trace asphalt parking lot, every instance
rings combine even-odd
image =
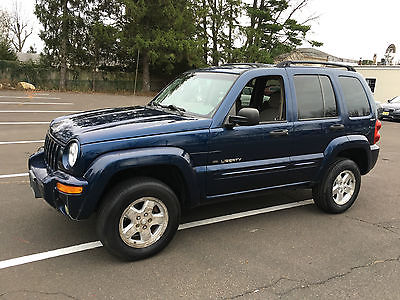
[[[169,246],[155,257],[132,263],[122,262],[107,253],[103,247],[96,247],[63,255],[60,250],[55,257],[36,260],[24,257],[34,254],[45,256],[50,251],[76,246],[81,250],[81,245],[97,241],[95,230],[95,217],[81,222],[70,221],[39,199],[34,199],[28,183],[27,170],[27,159],[42,143],[50,120],[57,116],[83,110],[104,107],[145,104],[150,98],[99,94],[83,94],[44,92],[29,93],[0,90],[0,299],[174,299],[179,298],[208,299],[399,299],[400,291],[400,149],[400,123],[383,121],[381,151],[377,165],[370,174],[363,177],[361,192],[354,206],[343,215],[326,215],[310,204],[311,192],[302,190],[290,191],[274,191],[263,197],[230,202],[209,206],[188,213],[182,222],[191,226],[183,225]],[[204,220],[221,216],[222,222],[204,225]],[[247,210],[266,213],[245,217]],[[8,265],[12,258],[19,265]],[[230,220],[232,213],[241,218]]]

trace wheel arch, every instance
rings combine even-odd
[[[152,165],[150,166],[142,166],[134,167],[122,170],[117,172],[111,177],[109,181],[105,187],[97,205],[100,206],[103,199],[104,194],[108,191],[114,186],[126,180],[137,177],[153,178],[158,180],[162,182],[171,188],[176,195],[182,207],[187,200],[188,194],[188,188],[182,173],[179,168],[173,165]]]
[[[95,160],[86,172],[84,176],[89,183],[88,196],[82,206],[81,215],[87,216],[97,209],[104,194],[115,184],[129,178],[138,177],[146,177],[155,178],[168,185],[176,194],[181,203],[185,205],[189,202],[193,205],[193,203],[199,203],[200,197],[196,175],[192,166],[189,154],[182,149],[173,147],[155,147],[155,148],[127,150],[107,153],[101,156]]]
[[[370,169],[371,165],[371,155],[370,144],[368,140],[365,136],[361,135],[351,135],[339,137],[331,141],[324,151],[324,158],[320,168],[315,177],[315,182],[320,181],[327,171],[332,163],[338,158],[340,157],[349,159],[355,162],[360,170],[361,175],[367,174]]]

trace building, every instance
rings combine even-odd
[[[396,96],[400,96],[400,66],[385,66],[381,65],[375,66],[366,66],[356,66],[355,68],[359,73],[363,75],[370,87],[376,101],[381,102],[385,102],[390,99],[394,98]]]
[[[391,66],[385,65],[358,65],[359,61],[337,57],[313,48],[299,48],[291,52],[281,55],[276,58],[275,63],[277,63],[288,60],[297,61],[335,62],[354,66],[357,71],[358,72],[363,75],[370,87],[376,101],[381,102],[385,102],[388,100],[400,95],[400,65]]]

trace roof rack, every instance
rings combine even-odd
[[[260,63],[229,63],[221,65],[221,67],[231,67],[244,68],[248,67],[255,68],[262,67],[271,66],[271,65]]]
[[[276,67],[281,68],[286,68],[296,64],[304,64],[321,65],[339,67],[345,68],[349,71],[357,72],[354,67],[351,66],[338,63],[327,62],[311,61],[284,61],[282,62],[277,64]]]

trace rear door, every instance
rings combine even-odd
[[[338,77],[338,81],[341,88],[341,91],[344,104],[348,117],[346,129],[347,134],[351,135],[358,134],[366,136],[372,144],[374,133],[376,119],[372,113],[372,108],[370,104],[373,100],[370,94],[371,100],[368,100],[368,90],[366,86],[362,84],[360,79],[355,76],[351,76],[347,74]]]
[[[322,69],[308,68],[289,68],[288,71],[292,79],[291,86],[295,100],[294,103],[294,128],[293,137],[294,145],[291,158],[293,173],[300,178],[307,181],[312,181],[321,164],[324,157],[324,151],[332,140],[346,134],[344,121],[341,116],[341,108],[338,99],[339,92],[333,83],[334,79],[329,72]]]

